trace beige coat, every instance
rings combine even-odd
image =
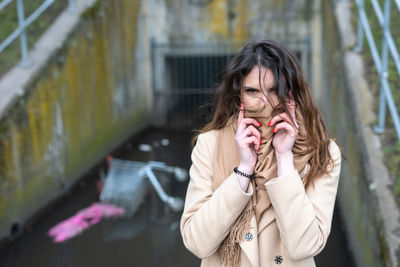
[[[317,255],[324,247],[330,232],[333,210],[336,196],[341,164],[341,155],[338,147],[333,140],[330,145],[330,152],[334,161],[334,168],[329,176],[325,175],[316,180],[314,189],[311,185],[306,191],[301,180],[307,170],[308,164],[303,172],[299,174],[297,170],[269,181],[265,184],[272,206],[262,215],[258,227],[254,216],[251,222],[252,228],[240,244],[241,250],[241,266],[264,267],[274,266],[309,267],[315,266],[313,256]],[[235,221],[245,207],[254,192],[250,183],[247,193],[241,190],[236,175],[234,171],[213,193],[212,186],[212,163],[217,131],[213,130],[200,135],[192,152],[192,165],[190,169],[190,181],[188,186],[184,209],[180,226],[185,247],[202,260],[201,267],[223,266],[219,263],[216,252],[217,248],[227,235]]]

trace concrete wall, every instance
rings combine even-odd
[[[354,112],[350,94],[346,83],[345,74],[342,67],[341,57],[342,55],[340,38],[337,32],[336,24],[333,12],[333,4],[328,1],[322,1],[322,21],[323,25],[322,44],[322,78],[324,81],[321,87],[321,97],[318,102],[324,113],[330,129],[338,142],[342,147],[347,160],[343,160],[339,189],[337,198],[345,221],[349,240],[359,266],[380,266],[379,255],[380,254],[376,231],[377,227],[372,206],[373,200],[368,188],[368,182],[363,161],[363,153],[361,143],[357,136],[357,130],[354,126]]]
[[[139,0],[122,0],[120,1],[100,1],[85,10],[80,21],[73,30],[68,39],[56,53],[52,55],[40,71],[33,75],[28,85],[24,88],[25,94],[17,99],[4,115],[0,123],[0,235],[4,237],[10,232],[12,223],[22,223],[39,209],[70,187],[86,171],[136,130],[148,123],[148,117],[150,108],[149,89],[139,84],[137,59],[139,6]]]
[[[344,219],[344,224],[357,266],[398,266],[399,258],[398,252],[399,247],[398,222],[398,208],[390,191],[387,171],[382,162],[382,153],[379,138],[372,131],[371,127],[374,123],[375,118],[373,106],[374,102],[363,72],[363,62],[360,56],[355,54],[352,49],[355,45],[355,32],[352,28],[351,19],[352,2],[342,1],[323,1],[316,1],[315,9],[321,11],[315,13],[313,25],[313,67],[314,87],[316,99],[326,118],[331,132],[335,136],[347,159],[342,161],[342,168],[337,199]]]

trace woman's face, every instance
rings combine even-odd
[[[278,98],[276,94],[273,89],[274,85],[274,77],[272,72],[270,69],[262,67],[260,74],[258,66],[254,66],[250,72],[245,78],[243,83],[243,87],[240,94],[241,101],[244,105],[251,106],[261,106],[268,102],[268,99],[273,105],[277,105],[279,103]],[[260,80],[262,86],[260,89]]]

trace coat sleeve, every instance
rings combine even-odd
[[[205,258],[213,254],[227,235],[236,220],[253,194],[253,189],[251,184],[249,185],[248,192],[243,192],[240,187],[235,173],[233,172],[225,180],[214,192],[212,188],[212,158],[209,146],[215,144],[214,136],[208,133],[199,135],[196,145],[192,152],[192,164],[189,172],[190,178],[187,190],[184,209],[181,219],[180,228],[184,244],[188,250],[200,258]]]
[[[300,260],[312,257],[318,254],[324,247],[330,232],[334,205],[336,197],[341,165],[341,154],[339,149],[335,142],[331,140],[330,147],[330,151],[333,161],[333,168],[329,175],[325,175],[315,180],[314,187],[311,184],[306,191],[297,170],[291,172],[265,184],[269,196],[276,215],[276,221],[287,255],[294,260]]]

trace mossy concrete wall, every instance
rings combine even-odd
[[[395,252],[398,248],[398,234],[393,230],[398,229],[398,218],[394,217],[395,224],[390,223],[392,215],[397,214],[396,208],[391,209],[393,201],[390,194],[384,168],[381,168],[378,155],[381,154],[379,140],[371,128],[374,122],[373,109],[373,100],[364,79],[362,60],[358,57],[349,57],[349,53],[353,54],[352,49],[355,45],[355,35],[351,25],[351,2],[343,1],[322,1],[316,1],[316,9],[321,11],[315,13],[313,27],[313,80],[316,99],[326,118],[330,129],[337,142],[342,148],[347,160],[342,160],[342,168],[337,199],[344,219],[342,228],[346,229],[349,246],[353,253],[357,266],[377,267],[382,266],[398,266],[399,259]]]
[[[376,218],[373,217],[374,213],[373,200],[368,188],[368,180],[366,174],[366,169],[364,165],[362,145],[357,135],[357,129],[354,125],[354,111],[349,90],[347,86],[341,58],[343,54],[334,16],[332,10],[335,10],[331,1],[322,1],[322,25],[323,29],[322,40],[322,70],[320,74],[324,80],[323,84],[320,88],[322,97],[318,101],[332,133],[337,139],[338,144],[342,147],[347,160],[343,160],[341,175],[337,199],[339,203],[344,220],[346,224],[347,236],[356,259],[359,266],[372,266],[376,267],[380,266],[378,237],[376,230],[377,228]]]
[[[121,0],[117,1],[99,1],[84,12],[81,20],[61,49],[47,63],[24,90],[25,94],[19,98],[3,117],[0,124],[0,237],[9,235],[12,223],[22,223],[40,209],[71,186],[86,171],[136,130],[148,123],[149,111],[149,92],[137,82],[137,57],[139,0]]]

